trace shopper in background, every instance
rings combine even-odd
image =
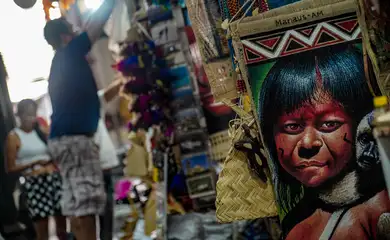
[[[104,214],[100,215],[100,240],[112,240],[113,218],[113,186],[112,179],[111,170],[119,165],[119,161],[117,156],[115,147],[110,137],[104,121],[104,110],[102,106],[101,117],[99,121],[98,129],[95,135],[95,142],[99,145],[100,149],[100,160],[104,175],[104,180],[105,188],[107,196],[107,201],[105,209]],[[116,96],[117,96],[122,85],[122,80],[116,80],[109,86],[105,89],[98,92],[102,105],[109,102]]]
[[[21,172],[24,176],[25,182],[22,186],[22,192],[26,195],[27,201],[27,206],[35,228],[38,240],[47,240],[49,236],[48,221],[48,216],[55,216],[58,239],[66,239],[66,218],[61,216],[61,209],[60,205],[61,193],[61,178],[49,154],[47,143],[47,135],[40,127],[37,121],[37,106],[36,102],[30,99],[20,101],[17,107],[17,115],[20,120],[20,126],[9,133],[6,144],[7,158],[7,170],[10,172]]]
[[[92,15],[85,27],[86,31],[77,36],[73,33],[71,25],[62,18],[48,21],[44,29],[45,40],[56,50],[52,63],[49,78],[49,94],[52,102],[53,112],[51,117],[52,121],[49,142],[49,148],[58,163],[63,182],[62,189],[62,210],[63,214],[70,217],[72,230],[76,238],[80,240],[96,240],[96,229],[95,216],[103,213],[106,201],[106,196],[104,188],[103,175],[99,159],[99,149],[94,140],[100,116],[100,105],[95,80],[86,57],[92,45],[101,35],[103,31],[103,27],[109,18],[116,0],[105,0],[101,5]]]

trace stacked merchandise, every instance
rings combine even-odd
[[[187,27],[187,31],[190,47],[194,72],[196,77],[196,81],[199,91],[199,96],[202,104],[202,108],[204,113],[211,146],[210,147],[210,152],[209,156],[211,161],[218,162],[222,160],[226,157],[230,143],[227,130],[229,121],[234,118],[235,115],[233,110],[219,101],[219,99],[214,97],[211,90],[211,84],[205,70],[210,68],[207,63],[204,66],[199,47],[193,30],[191,27]],[[227,75],[230,70],[229,69],[225,69]]]
[[[175,142],[178,143],[180,150],[180,156],[178,165],[181,166],[182,179],[186,179],[187,190],[186,194],[191,200],[193,206],[187,206],[191,209],[200,210],[214,207],[215,191],[215,172],[209,157],[210,148],[209,144],[208,127],[207,121],[204,115],[204,106],[201,95],[203,92],[202,76],[199,72],[194,64],[195,60],[191,46],[194,40],[191,27],[186,25],[180,6],[173,6],[172,10],[178,34],[178,41],[180,44],[180,52],[176,53],[175,59],[179,58],[185,60],[184,64],[177,65],[172,68],[172,73],[177,78],[172,84],[173,99],[172,106],[175,128]],[[174,195],[186,206],[185,196],[181,195]],[[179,192],[172,186],[170,186],[170,192]],[[182,58],[177,56],[183,55]],[[181,178],[177,175],[177,179]]]
[[[153,6],[148,12],[148,19],[151,36],[156,44],[162,49],[173,76],[171,80],[171,114],[175,131],[174,138],[166,138],[157,142],[153,152],[153,161],[156,167],[160,169],[159,173],[160,181],[157,187],[157,200],[161,215],[161,229],[164,233],[167,229],[167,220],[166,215],[170,213],[185,213],[180,207],[173,207],[177,204],[176,199],[187,210],[204,210],[214,207],[216,178],[214,169],[208,157],[209,149],[209,137],[199,92],[204,89],[201,78],[205,75],[199,74],[198,68],[194,64],[194,52],[191,48],[193,41],[190,27],[186,26],[181,7],[171,5],[169,10]],[[150,13],[154,13],[151,18]]]
[[[153,175],[154,186],[148,202],[154,201],[157,212],[157,235],[161,237],[165,235],[167,227],[166,221],[168,212],[172,211],[182,213],[185,212],[168,191],[168,187],[177,174],[180,163],[177,159],[180,151],[186,154],[191,153],[193,143],[191,137],[184,134],[190,132],[195,129],[187,122],[201,118],[201,111],[196,108],[190,108],[186,111],[180,111],[187,106],[196,106],[195,99],[192,95],[191,78],[186,65],[187,57],[183,48],[184,44],[180,40],[180,23],[174,16],[174,10],[169,10],[156,6],[151,6],[148,11],[138,15],[136,26],[142,31],[145,37],[153,40],[141,41],[139,36],[135,37],[136,41],[126,43],[122,52],[123,59],[116,65],[117,70],[130,79],[122,92],[130,101],[129,109],[132,114],[132,119],[129,124],[129,129],[137,139],[141,138],[144,146],[149,145],[143,152],[142,158],[133,154],[128,156],[128,170],[133,172],[126,175],[146,177]],[[197,152],[206,153],[207,147],[203,140],[208,138],[201,135],[203,148],[196,147]],[[143,163],[137,164],[140,159],[146,159],[146,152],[151,153],[152,157],[148,164]],[[197,131],[201,128],[205,129],[204,120],[202,124],[194,122]],[[136,173],[134,171],[134,165],[146,167]],[[133,140],[132,148],[137,145]],[[185,144],[177,145],[178,142],[185,142]],[[190,125],[191,131],[185,129]],[[193,100],[188,103],[188,97]],[[175,128],[178,135],[174,135]],[[199,132],[195,132],[199,137]],[[204,129],[201,133],[205,134]],[[153,174],[149,173],[153,170]]]
[[[150,40],[128,42],[123,49],[121,54],[123,58],[116,66],[117,70],[130,79],[124,87],[122,94],[131,99],[129,110],[132,114],[132,119],[128,124],[129,132],[132,133],[132,143],[127,158],[128,158],[126,176],[139,176],[145,181],[151,182],[151,178],[153,165],[159,169],[163,168],[164,161],[161,162],[161,157],[170,156],[170,140],[173,136],[173,130],[170,111],[169,112],[170,89],[170,82],[173,78],[165,62],[163,50]],[[150,236],[156,228],[155,217],[151,216],[156,214],[156,192],[152,189],[147,202],[142,207],[145,220],[145,234]],[[150,157],[150,150],[164,153],[153,156],[153,164]],[[152,130],[153,134],[152,139],[148,142],[147,132]],[[148,147],[148,143],[152,144]]]
[[[161,193],[161,212],[166,215],[162,218],[164,232],[167,229],[167,220],[166,216],[172,210],[172,206],[177,204],[176,199],[188,209],[193,207],[188,207],[189,202],[186,186],[182,184],[185,179],[180,172],[190,173],[194,170],[192,166],[199,166],[199,171],[204,171],[208,168],[207,159],[207,154],[208,148],[206,127],[202,111],[199,106],[196,88],[189,64],[188,40],[184,30],[184,20],[180,6],[171,6],[170,10],[160,11],[160,15],[155,14],[149,21],[154,23],[150,26],[151,30],[151,34],[157,45],[161,46],[166,54],[171,74],[175,77],[171,79],[172,100],[170,105],[172,112],[172,118],[175,130],[175,136],[170,143],[166,141],[159,143],[163,145],[159,154],[159,148],[155,150],[154,158],[155,164],[159,158],[166,163],[161,165],[164,183],[163,187],[165,194]],[[175,212],[183,213],[183,211],[176,208]],[[156,13],[159,7],[156,7],[152,10]],[[200,159],[202,164],[194,163]],[[155,21],[157,17],[161,21]],[[186,166],[190,165],[190,169]]]

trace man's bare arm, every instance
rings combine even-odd
[[[114,97],[118,96],[119,91],[122,85],[123,85],[123,81],[120,79],[118,79],[111,83],[104,91],[104,98],[106,102],[110,102]]]

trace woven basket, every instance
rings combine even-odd
[[[263,182],[256,176],[252,173],[248,166],[246,154],[235,149],[232,144],[227,157],[223,165],[223,169],[220,173],[216,188],[217,189],[216,210],[217,220],[223,223],[246,219],[253,219],[266,217],[277,216],[277,208],[272,184],[269,177],[267,183]],[[239,129],[233,137],[233,144],[245,137],[243,131]]]
[[[231,145],[231,140],[228,133],[228,129],[224,131],[218,132],[209,136],[211,144],[210,159],[214,161],[219,161],[225,159],[227,156],[227,154]]]
[[[233,69],[232,63],[230,58],[227,58],[219,60],[203,65],[208,78],[210,87],[214,97],[215,101],[218,102],[222,101],[222,99],[234,99],[238,97],[236,86],[236,74]]]
[[[205,62],[209,62],[211,60],[220,58],[229,54],[229,52],[227,40],[224,34],[224,31],[221,27],[222,19],[220,14],[219,5],[215,2],[211,1],[193,0],[187,0],[186,4],[189,16],[196,39],[197,43],[199,47],[202,58]]]
[[[359,7],[358,10],[358,18],[362,33],[363,41],[367,56],[370,61],[365,63],[372,65],[365,71],[373,71],[375,77],[371,78],[369,72],[367,79],[370,80],[369,82],[371,89],[375,90],[376,87],[380,87],[381,94],[386,94],[384,95],[390,96],[390,62],[389,58],[390,52],[387,48],[390,44],[389,38],[382,30],[386,27],[383,25],[389,25],[389,19],[378,21],[378,19],[369,12],[368,0],[358,0]],[[375,95],[377,92],[373,91]],[[378,86],[375,86],[376,83]]]

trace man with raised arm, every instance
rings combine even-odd
[[[52,103],[53,110],[49,144],[49,148],[53,158],[56,159],[63,180],[62,193],[62,209],[63,215],[70,217],[72,230],[76,238],[80,240],[97,240],[96,231],[95,216],[104,212],[106,199],[102,171],[99,159],[99,149],[93,138],[97,128],[100,115],[100,104],[95,81],[87,59],[87,55],[92,45],[101,35],[103,31],[103,27],[109,18],[116,0],[105,0],[102,4],[93,14],[85,27],[86,31],[76,36],[73,31],[71,25],[63,18],[48,21],[44,29],[45,38],[55,51],[49,77],[49,93]]]

